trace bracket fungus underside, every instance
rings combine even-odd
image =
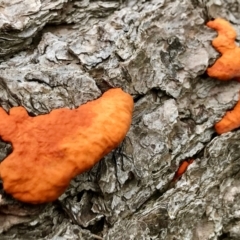
[[[68,186],[71,179],[81,173],[88,170],[95,164],[105,155],[118,146],[125,136],[128,131],[132,121],[133,103],[132,97],[118,88],[108,90],[99,99],[88,102],[75,109],[71,110],[66,108],[56,109],[47,114],[34,117],[29,116],[26,110],[22,107],[12,107],[7,115],[4,109],[0,108],[0,135],[3,140],[13,143],[13,152],[3,160],[0,166],[0,175],[3,181],[4,190],[18,200],[34,204],[49,202],[57,199],[65,190]]]

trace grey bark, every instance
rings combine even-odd
[[[220,55],[211,47],[211,41],[217,33],[206,27],[205,23],[212,18],[220,17],[230,20],[238,32],[238,40],[240,40],[240,3],[236,0],[182,0],[120,1],[60,0],[56,1],[46,0],[0,0],[0,37],[1,41],[0,86],[0,106],[8,110],[13,106],[24,106],[30,114],[37,115],[47,113],[53,109],[63,107],[74,108],[101,95],[103,91],[110,87],[121,87],[135,98],[135,106],[133,120],[130,131],[121,146],[108,155],[90,171],[73,179],[67,191],[54,203],[38,206],[33,206],[17,202],[1,190],[0,207],[0,239],[50,239],[54,240],[81,239],[202,239],[240,239],[240,157],[239,146],[240,130],[218,136],[214,133],[213,125],[238,101],[240,86],[238,82],[230,82],[224,83],[208,77],[204,74],[206,69]],[[174,185],[172,179],[181,161],[188,158],[195,159],[181,179]],[[0,141],[0,157],[2,161],[12,151],[10,143]]]

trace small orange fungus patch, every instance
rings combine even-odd
[[[185,160],[182,162],[181,163],[176,173],[175,174],[174,179],[173,177],[173,181],[177,181],[186,171],[188,167],[194,160],[195,159],[188,159],[190,160]]]
[[[239,127],[240,127],[240,101],[238,101],[238,102],[235,106],[233,110],[227,112],[224,116],[219,122],[215,124],[215,129],[218,134],[222,134],[233,130]]]
[[[99,99],[87,103],[73,110],[65,108],[53,110],[49,114],[33,117],[29,116],[24,107],[13,107],[7,115],[4,109],[0,108],[0,135],[3,140],[11,142],[13,146],[13,151],[0,165],[0,175],[3,181],[4,190],[15,198],[21,201],[35,204],[53,201],[57,199],[65,190],[68,186],[71,179],[77,175],[90,169],[95,164],[105,155],[118,146],[125,136],[129,129],[131,123],[133,107],[133,100],[131,96],[117,88],[106,91]]]
[[[217,31],[218,35],[212,42],[213,47],[223,55],[218,59],[216,61],[213,65],[207,69],[207,74],[211,77],[216,78],[220,80],[229,80],[233,79],[239,81],[240,81],[240,48],[236,45],[235,40],[237,35],[235,30],[228,21],[220,18],[207,22],[207,26]]]

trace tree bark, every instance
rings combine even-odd
[[[78,0],[1,0],[0,5],[0,35],[1,41],[0,58],[0,105],[7,111],[14,106],[24,106],[32,116],[49,113],[53,109],[64,107],[73,108],[98,97],[109,87],[120,87],[134,97],[135,105],[133,120],[130,130],[120,146],[102,159],[93,169],[73,179],[67,191],[54,203],[34,206],[16,201],[1,190],[0,205],[0,239],[53,239],[77,239],[126,239],[194,239],[205,240],[222,239],[240,239],[240,223],[239,219],[240,205],[240,155],[238,144],[240,137],[239,130],[218,136],[215,132],[213,126],[238,101],[240,86],[238,82],[222,82],[208,77],[205,73],[207,67],[212,64],[219,55],[210,44],[217,33],[204,25],[212,18],[221,17],[230,21],[240,34],[239,0],[217,0],[153,0],[149,1],[123,0],[116,1]],[[195,159],[185,173],[177,182],[171,181],[182,160]],[[11,143],[0,141],[0,161],[13,151]]]

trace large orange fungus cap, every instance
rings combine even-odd
[[[8,114],[0,107],[0,136],[4,140],[12,143],[13,148],[13,152],[2,161],[0,165],[0,175],[3,181],[4,190],[18,200],[34,204],[49,202],[57,199],[65,190],[68,186],[71,179],[77,175],[90,169],[95,164],[105,155],[118,146],[125,136],[128,131],[131,124],[133,105],[133,100],[131,96],[118,88],[106,91],[99,99],[87,103],[73,110],[65,108],[53,110],[48,114],[33,117],[29,116],[26,110],[22,107],[13,107]]]

